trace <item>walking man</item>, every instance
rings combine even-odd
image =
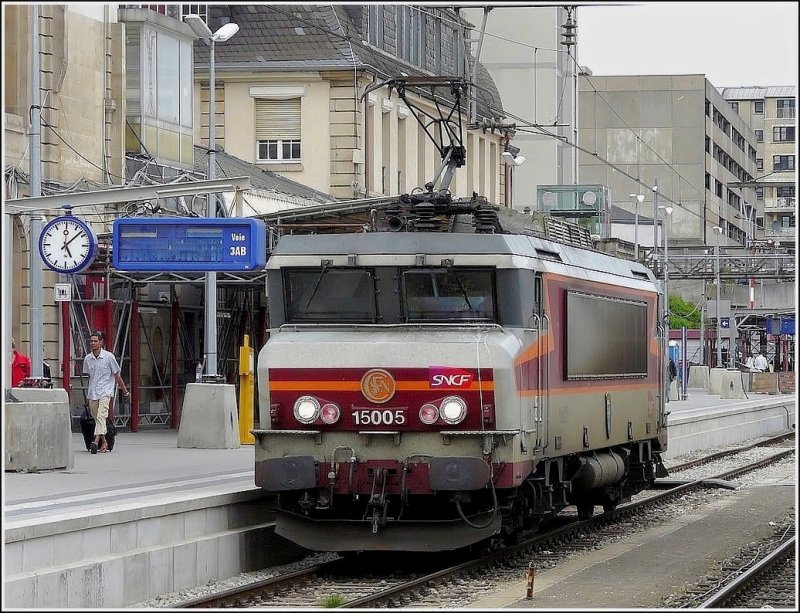
[[[104,453],[108,451],[108,447],[105,437],[107,430],[106,422],[108,415],[110,401],[114,394],[115,384],[119,385],[126,397],[131,396],[120,374],[120,368],[113,354],[102,348],[103,334],[98,332],[90,334],[89,341],[91,352],[84,357],[83,373],[89,375],[87,395],[90,410],[95,420],[95,439],[90,445],[91,454],[95,454],[99,451]]]

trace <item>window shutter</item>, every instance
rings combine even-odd
[[[301,136],[300,98],[282,100],[262,99],[255,99],[255,131],[257,140],[299,140]]]

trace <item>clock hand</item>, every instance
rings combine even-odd
[[[80,236],[80,233],[77,233],[71,238],[67,241],[65,242],[64,247],[65,247],[70,243]]]
[[[72,256],[68,246],[68,243],[66,243],[62,246],[62,250],[65,250],[68,256],[68,257],[72,258]]]

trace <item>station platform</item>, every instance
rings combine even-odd
[[[113,452],[92,454],[87,451],[81,433],[70,434],[75,465],[68,469],[29,472],[3,472],[4,568],[4,605],[14,608],[121,607],[153,597],[284,562],[303,552],[273,533],[274,498],[254,485],[254,445],[246,445],[233,449],[178,448],[176,429],[141,429],[137,433],[118,431]],[[748,399],[724,400],[701,389],[689,391],[687,400],[668,402],[670,437],[675,432],[676,449],[693,445],[712,446],[678,434],[682,427],[693,435],[704,430],[715,431],[715,426],[697,426],[705,416],[738,414],[750,423],[750,411],[770,412],[772,434],[794,426],[797,395],[750,394]],[[741,427],[730,431],[741,436]]]
[[[4,522],[77,511],[82,508],[97,512],[99,504],[106,508],[150,496],[173,496],[195,490],[200,494],[213,491],[226,492],[254,488],[254,451],[253,444],[234,449],[177,448],[178,431],[171,429],[153,429],[134,432],[118,431],[113,452],[92,454],[87,451],[81,433],[72,433],[71,443],[75,461],[71,469],[41,471],[33,473],[5,472],[3,480]]]
[[[217,491],[224,492],[255,489],[253,474],[255,457],[253,445],[244,445],[235,449],[177,448],[178,431],[171,429],[142,429],[135,433],[119,430],[113,452],[93,455],[86,451],[81,433],[71,433],[75,462],[72,468],[31,473],[5,472],[3,479],[4,520],[14,522],[26,517],[39,517],[82,508],[95,509],[100,501],[105,506],[115,503],[127,504],[135,499],[151,496],[177,495],[196,490],[201,494]],[[749,398],[734,400],[722,399],[701,389],[689,389],[687,400],[673,400],[667,403],[670,425],[677,426],[691,415],[706,414],[781,404],[796,407],[797,395],[749,394]]]

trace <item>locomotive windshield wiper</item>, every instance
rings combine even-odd
[[[310,296],[305,306],[306,310],[308,308],[314,297],[317,291],[323,277],[328,271],[329,269],[326,263],[324,263],[320,272],[316,280]]]
[[[475,311],[469,299],[467,292],[458,275],[454,268],[450,268],[449,271],[454,277],[461,291],[467,305],[471,313]]]

